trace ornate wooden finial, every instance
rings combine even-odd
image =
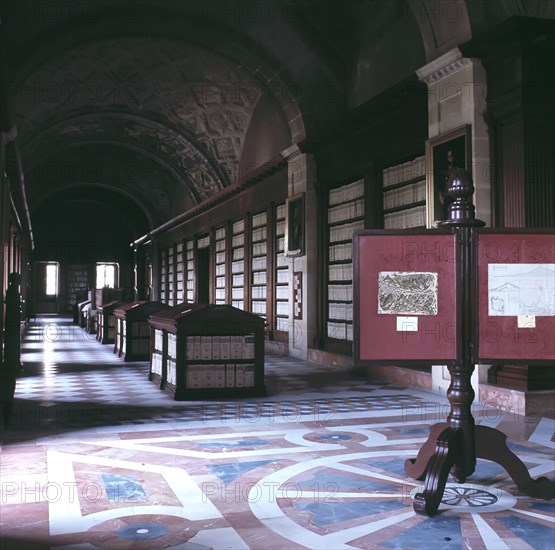
[[[452,202],[448,207],[448,219],[437,222],[438,227],[445,226],[472,226],[476,227],[485,225],[485,222],[475,219],[475,208],[472,202],[472,196],[474,192],[474,187],[471,175],[466,169],[459,168],[452,169],[447,183],[446,196],[451,198]]]

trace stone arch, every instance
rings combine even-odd
[[[472,35],[471,24],[467,7],[465,0],[450,0],[446,2],[438,2],[434,0],[407,0],[407,4],[411,11],[419,28],[426,55],[426,60],[429,62],[450,50],[457,45],[471,39]]]

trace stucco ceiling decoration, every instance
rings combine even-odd
[[[188,184],[195,201],[204,200],[221,190],[227,176],[195,145],[192,138],[188,139],[175,131],[155,121],[133,115],[122,113],[103,112],[79,116],[54,124],[38,134],[24,146],[23,155],[31,172],[36,164],[55,153],[79,144],[116,143],[151,157],[157,161],[165,171],[170,171],[176,182]]]
[[[201,46],[174,39],[145,36],[127,36],[105,39],[80,45],[53,58],[28,75],[15,94],[14,105],[19,134],[24,149],[34,140],[33,153],[42,156],[33,137],[40,135],[40,146],[52,149],[53,142],[46,138],[52,129],[65,125],[63,137],[101,137],[100,123],[114,125],[106,133],[149,148],[188,175],[186,180],[192,184],[196,198],[203,199],[236,179],[245,136],[254,110],[263,92],[263,87],[245,69],[222,55]],[[99,119],[94,121],[86,116],[98,112]],[[103,121],[101,112],[111,112]]]

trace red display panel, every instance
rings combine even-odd
[[[460,309],[457,296],[460,268],[458,237],[453,230],[435,229],[431,230],[368,230],[355,232],[353,239],[354,268],[353,279],[354,301],[354,356],[356,365],[373,364],[386,364],[403,365],[454,364],[461,359],[459,331]]]
[[[477,271],[477,306],[475,362],[498,362],[555,365],[555,231],[551,229],[479,229],[474,234]]]

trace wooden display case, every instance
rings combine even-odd
[[[97,288],[92,291],[91,295],[92,309],[98,309],[102,305],[115,300],[122,300],[123,289],[119,288],[114,288],[107,287],[103,288]]]
[[[116,328],[114,348],[114,352],[125,361],[134,361],[149,360],[150,356],[150,330],[148,324],[148,316],[170,307],[160,302],[146,301],[135,301],[122,305],[114,310],[114,315],[116,319]]]
[[[266,394],[264,382],[264,319],[257,315],[243,311],[230,305],[207,305],[184,303],[173,308],[156,313],[149,318],[151,333],[151,364],[149,379],[174,396],[175,400],[193,400],[229,397],[262,396]]]
[[[88,299],[78,303],[77,306],[77,317],[78,321],[77,321],[80,327],[85,328],[86,326],[86,316],[85,318],[86,313],[85,308],[91,304],[91,300],[90,298]]]
[[[97,309],[97,335],[96,337],[99,342],[103,344],[114,343],[116,330],[116,320],[114,314],[114,310],[124,304],[124,302],[119,300],[113,300],[100,305]]]

